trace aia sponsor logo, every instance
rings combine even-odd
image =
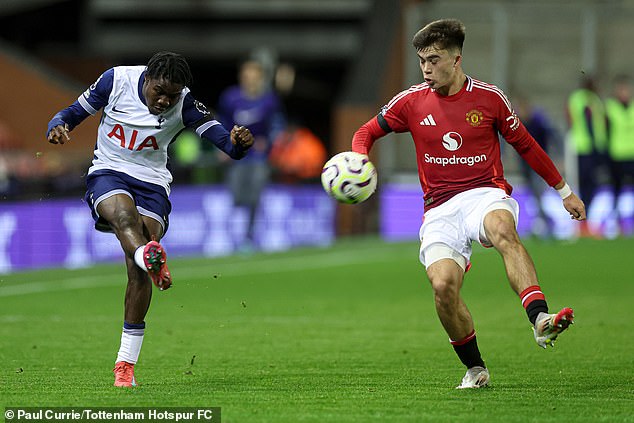
[[[157,150],[159,149],[158,142],[154,136],[148,136],[137,144],[137,139],[139,132],[136,130],[132,130],[126,137],[126,133],[122,125],[116,124],[108,135],[109,138],[118,140],[120,147],[128,149],[132,151],[140,151],[146,148]]]

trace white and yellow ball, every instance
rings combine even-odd
[[[348,151],[339,153],[326,162],[322,170],[321,179],[322,185],[325,191],[332,197],[341,203],[354,204],[362,202],[366,200],[375,192],[377,185],[377,173],[375,167],[366,155]]]

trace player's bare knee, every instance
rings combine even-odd
[[[140,217],[136,210],[131,211],[127,210],[120,210],[116,215],[109,220],[110,225],[115,229],[115,232],[123,232],[128,230],[137,229],[141,228],[142,220],[141,222]]]
[[[460,283],[447,272],[434,272],[428,273],[428,276],[437,301],[447,304],[453,303],[458,300],[459,295]]]

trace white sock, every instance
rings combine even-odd
[[[122,333],[120,348],[117,357],[116,362],[124,361],[133,364],[137,363],[144,336],[144,328],[129,329],[124,326]]]
[[[134,259],[136,264],[145,271],[148,272],[147,268],[144,262],[143,254],[145,246],[146,245],[141,245],[143,246],[138,247],[135,252],[134,255]]]

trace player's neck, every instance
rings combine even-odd
[[[437,90],[437,93],[444,96],[449,96],[457,94],[461,90],[464,85],[466,80],[466,76],[462,70],[457,70],[456,74],[451,83]]]

